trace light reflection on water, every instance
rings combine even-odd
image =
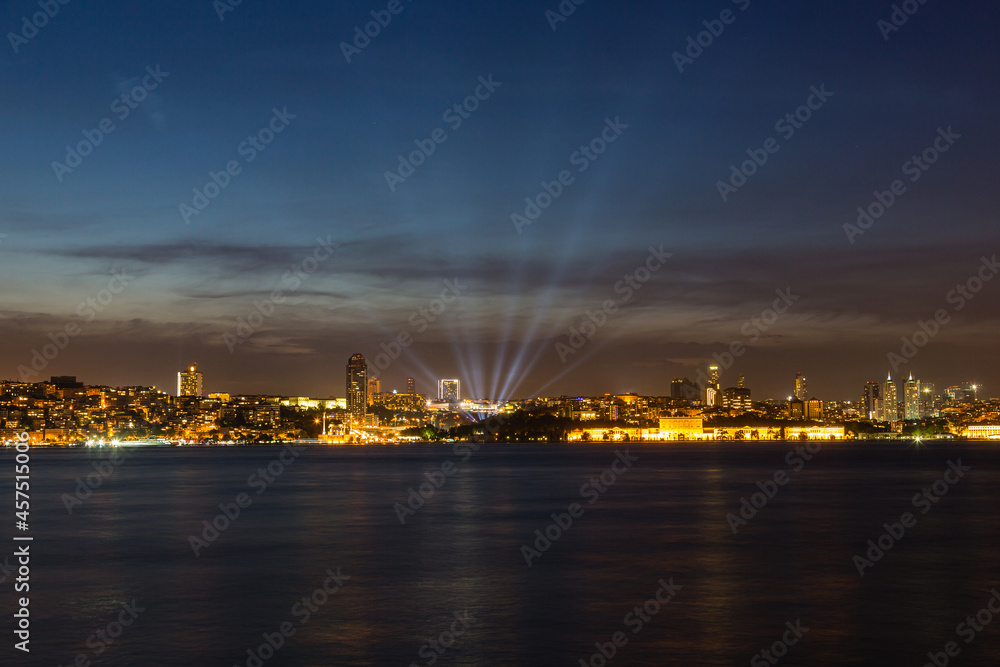
[[[747,665],[754,654],[780,638],[786,622],[800,619],[811,631],[781,661],[782,665],[918,665],[955,636],[957,622],[980,609],[1000,582],[997,491],[1000,480],[1000,449],[986,445],[828,445],[734,536],[725,517],[785,464],[786,443],[697,446],[641,445],[487,445],[465,463],[446,446],[309,448],[259,496],[247,484],[248,476],[277,457],[282,448],[139,449],[70,517],[61,500],[106,452],[39,450],[33,451],[32,655],[18,664],[69,665],[79,652],[104,665],[246,665],[246,650],[290,620],[297,632],[265,665],[426,665],[417,652],[426,641],[448,629],[456,611],[468,610],[476,621],[437,665],[577,665],[620,630],[630,639],[609,665]],[[913,511],[912,495],[941,477],[951,457],[974,468],[862,579],[850,560],[904,511]],[[253,503],[196,558],[187,540],[241,492],[249,493]],[[520,550],[573,502],[580,502],[585,513],[528,569]],[[97,660],[85,642],[133,598],[147,611]],[[450,458],[459,470],[402,526],[393,507]],[[685,588],[637,634],[630,633],[622,618],[671,578]],[[328,568],[352,577],[304,626],[292,613],[293,604],[322,585]],[[580,486],[609,466],[624,446],[640,457],[592,506],[580,495]],[[994,665],[1000,647],[1000,621],[962,649],[961,665]],[[10,593],[2,598],[5,614],[13,601]]]

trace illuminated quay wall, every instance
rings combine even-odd
[[[598,427],[594,428],[578,429],[567,433],[567,440],[570,442],[583,442],[590,441],[594,442],[613,441],[638,441],[648,439],[646,435],[649,430],[636,427],[615,427],[607,428]]]
[[[971,424],[961,431],[961,437],[969,439],[1000,439],[1000,424]]]
[[[785,439],[790,440],[802,439],[817,440],[841,440],[846,438],[844,426],[796,426],[794,427],[785,427]]]

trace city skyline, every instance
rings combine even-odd
[[[824,400],[807,394],[805,375],[795,373],[793,394],[784,399],[753,400],[752,389],[741,374],[735,387],[721,388],[718,365],[696,380],[674,378],[670,397],[627,394],[592,396],[527,397],[510,400],[462,397],[459,378],[439,379],[436,396],[417,393],[414,378],[407,378],[407,394],[382,389],[377,377],[368,375],[367,359],[355,353],[345,363],[345,398],[233,394],[205,390],[205,376],[195,363],[178,372],[177,395],[152,387],[110,387],[87,384],[72,376],[55,376],[41,383],[0,382],[0,441],[9,442],[13,438],[57,446],[200,444],[263,444],[290,440],[331,445],[438,440],[443,437],[498,438],[508,422],[503,438],[555,438],[562,442],[623,441],[650,442],[729,440],[820,440],[911,439],[1000,438],[1000,398],[983,399],[977,384],[965,383],[937,391],[937,385],[910,376],[865,384],[861,401]]]
[[[462,395],[461,378],[440,378],[428,380],[423,387],[418,387],[416,378],[404,377],[402,384],[387,383],[383,389],[381,378],[375,374],[364,355],[355,352],[346,362],[346,382],[341,383],[340,389],[329,393],[287,392],[243,392],[206,385],[205,374],[196,362],[176,372],[176,396],[207,396],[217,394],[253,396],[306,396],[317,399],[339,398],[345,401],[349,412],[364,414],[373,393],[423,395],[441,402],[458,403],[465,399],[498,401],[521,400],[549,397],[590,397],[630,395],[681,398],[699,403],[705,407],[750,407],[752,389],[741,372],[733,382],[721,382],[723,376],[717,364],[703,364],[694,378],[673,377],[663,392],[645,394],[633,391],[605,391],[589,394],[578,392],[513,396]],[[793,401],[806,402],[810,400],[857,403],[869,414],[888,409],[889,404],[910,405],[920,400],[920,391],[929,392],[935,397],[958,392],[966,392],[976,400],[997,399],[988,395],[989,389],[980,382],[969,380],[943,384],[915,376],[911,370],[903,381],[889,370],[885,381],[866,380],[855,397],[819,396],[807,389],[807,377],[799,371],[789,379],[787,394],[765,395],[753,392],[752,401]],[[160,388],[154,384],[105,385],[91,382],[91,386]],[[77,376],[51,376],[51,380],[76,380]],[[29,384],[50,381],[46,378],[23,382]],[[0,378],[0,382],[15,383],[24,381]],[[946,388],[941,392],[936,392],[939,385]]]

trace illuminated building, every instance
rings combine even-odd
[[[645,434],[643,429],[636,427],[599,427],[587,429],[579,429],[572,431],[567,434],[567,442],[602,441],[639,441],[644,439]]]
[[[979,386],[967,382],[957,386],[949,386],[945,391],[945,396],[954,402],[965,403],[976,402]]]
[[[803,418],[807,420],[813,420],[818,421],[823,419],[824,407],[823,401],[813,398],[803,402]]]
[[[737,387],[735,388],[728,388],[723,391],[722,400],[722,405],[724,408],[741,411],[746,411],[750,410],[752,406],[751,395],[751,389],[743,387]]]
[[[921,382],[920,387],[921,417],[937,416],[935,401],[937,397],[936,392],[936,388],[935,383]]]
[[[978,393],[979,385],[966,382],[961,385],[962,390],[965,392],[968,401],[974,402],[978,401]]]
[[[347,410],[358,420],[363,420],[367,410],[367,364],[364,356],[360,353],[351,356],[347,365],[346,385],[347,399]]]
[[[289,407],[293,407],[305,409],[347,410],[347,405],[346,398],[320,399],[315,399],[307,397],[290,397],[281,400],[279,404]]]
[[[178,389],[177,396],[192,396],[199,397],[203,395],[203,374],[197,370],[197,364],[193,364],[187,371],[182,371],[178,373]]]
[[[379,406],[395,412],[422,412],[425,406],[425,396],[414,394],[399,394],[394,392],[392,393],[379,393],[371,395],[369,398],[372,405]]]
[[[701,440],[706,439],[706,435],[703,418],[697,417],[686,418],[674,417],[665,417],[659,419],[659,433],[657,439],[662,440]]]
[[[713,365],[709,367],[709,381],[705,389],[705,405],[708,407],[717,407],[721,402],[719,366]]]
[[[730,426],[728,427],[715,427],[713,430],[713,438],[717,440],[751,440],[755,441],[768,440],[780,440],[783,438],[781,426]]]
[[[406,394],[416,395],[415,383],[415,379],[411,377],[408,377],[406,383]]]
[[[865,418],[874,421],[879,419],[878,409],[879,409],[878,403],[881,398],[881,385],[875,381],[868,381],[865,386],[862,404]]]
[[[796,373],[794,388],[794,397],[800,401],[806,401],[808,395],[806,378],[799,372]]]
[[[441,379],[438,383],[438,400],[442,402],[451,403],[460,403],[460,381],[457,379]]]
[[[921,407],[920,383],[914,380],[911,372],[907,381],[904,385],[904,420],[917,420],[921,418]]]
[[[897,402],[897,390],[896,383],[891,380],[891,372],[882,386],[882,398],[880,402],[879,421],[893,423],[899,421]]]
[[[803,427],[785,427],[785,439],[790,440],[836,440],[845,438],[845,426],[805,426]]]
[[[961,437],[966,438],[973,438],[980,439],[984,438],[993,439],[1000,439],[1000,425],[996,424],[970,424],[961,432]]]
[[[372,406],[372,397],[381,392],[381,383],[378,377],[372,376],[367,379],[367,404]]]

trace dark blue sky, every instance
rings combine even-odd
[[[757,398],[786,396],[797,370],[821,399],[857,398],[865,380],[885,377],[889,354],[940,308],[951,320],[901,371],[944,385],[975,379],[997,395],[1000,362],[995,352],[1000,282],[990,283],[960,310],[946,301],[949,290],[971,278],[998,247],[998,8],[992,3],[927,3],[886,41],[876,23],[892,14],[892,2],[819,3],[726,1],[669,3],[587,1],[553,31],[544,13],[559,3],[402,2],[403,11],[348,64],[341,48],[384,2],[264,2],[246,0],[220,20],[211,0],[156,3],[70,1],[15,53],[9,35],[0,51],[0,118],[4,133],[0,151],[0,375],[15,379],[54,334],[75,323],[81,330],[38,375],[75,374],[88,383],[173,385],[178,368],[199,361],[209,390],[343,396],[345,361],[355,351],[374,359],[380,346],[407,332],[415,341],[381,374],[390,390],[413,374],[424,392],[435,377],[461,377],[465,393],[495,397],[632,391],[665,395],[674,376],[687,375],[735,341],[750,342],[741,329],[788,287],[800,298],[722,376],[727,387],[743,371]],[[223,337],[275,290],[293,286],[286,274],[313,254],[318,237],[340,245],[231,353]],[[882,218],[850,244],[844,227],[898,178],[907,189]],[[772,136],[781,148],[724,203],[716,185]],[[563,363],[556,345],[609,298],[619,307],[591,339]],[[439,127],[448,139],[393,192],[384,175]],[[510,217],[567,169],[574,181],[532,224],[517,230]],[[727,8],[736,19],[680,74],[672,56]],[[178,209],[232,160],[240,172],[189,225]],[[672,256],[626,304],[614,285],[661,246]],[[961,136],[915,183],[901,170],[948,128]],[[808,101],[812,86],[834,93],[790,139],[775,129],[776,122]],[[70,174],[52,168],[107,117],[116,127]],[[610,117],[628,126],[581,174],[572,154],[600,135]],[[490,77],[501,85],[455,130],[442,116]],[[252,162],[240,144],[269,124],[276,108],[296,116]],[[114,103],[158,66],[168,74],[124,120]],[[100,295],[115,268],[135,277],[93,318],[77,306]],[[15,33],[39,5],[21,0],[1,3],[0,28]],[[462,295],[423,329],[420,313],[457,277]]]

